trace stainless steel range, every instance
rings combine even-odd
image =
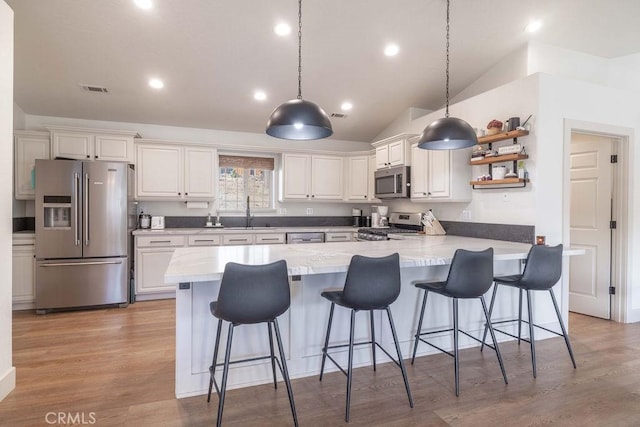
[[[389,216],[389,227],[375,228],[362,228],[358,229],[357,241],[372,241],[389,240],[391,235],[402,235],[415,234],[422,231],[423,227],[421,221],[422,217],[422,213],[400,213],[392,212]]]

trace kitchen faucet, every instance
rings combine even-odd
[[[250,205],[250,196],[247,196],[246,209],[246,223],[245,227],[248,228],[250,227],[250,224],[253,218],[252,214],[251,216]]]

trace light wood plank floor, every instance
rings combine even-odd
[[[509,342],[501,346],[510,383],[504,386],[493,352],[480,353],[477,348],[463,351],[461,358],[461,396],[454,395],[452,359],[444,354],[418,358],[414,366],[408,365],[408,373],[415,404],[414,409],[409,409],[399,370],[392,364],[380,365],[375,375],[369,367],[355,370],[350,425],[433,426],[526,426],[530,425],[593,426],[640,426],[640,324],[623,325],[572,313],[570,317],[572,342],[579,369],[573,369],[561,338],[538,342],[538,379],[532,379],[528,346]],[[210,425],[215,422],[217,399],[208,404],[203,396],[178,400],[174,398],[174,300],[135,303],[127,308],[56,313],[38,316],[30,312],[15,312],[13,318],[13,352],[17,375],[17,387],[0,405],[0,426],[45,426],[59,414],[84,414],[84,420],[100,426],[189,426]],[[224,425],[251,426],[273,426],[292,425],[285,387],[264,386],[228,391],[224,416]],[[293,389],[301,426],[330,426],[343,425],[346,378],[340,373],[330,373],[320,383],[316,377],[293,380]]]

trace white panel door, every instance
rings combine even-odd
[[[170,283],[168,284],[164,282],[164,274],[169,264],[175,248],[151,248],[149,249],[137,249],[135,259],[136,264],[135,268],[136,280],[136,294],[171,292],[176,290],[176,283]]]
[[[95,145],[94,160],[112,161],[123,161],[133,163],[134,154],[133,152],[134,146],[132,137],[125,136],[103,135],[95,135]]]
[[[417,144],[411,147],[411,193],[411,199],[422,199],[427,198],[428,186],[427,163],[428,151],[418,148]]]
[[[390,166],[396,166],[405,164],[405,141],[401,140],[396,142],[390,143],[388,147],[388,161]]]
[[[29,245],[21,246],[13,245],[12,268],[12,299],[14,303],[35,302],[35,282],[34,278],[35,266],[35,245]]]
[[[311,179],[311,199],[334,200],[341,200],[343,197],[343,158],[334,156],[312,156]]]
[[[52,158],[60,157],[70,159],[75,159],[84,160],[93,159],[94,139],[94,134],[70,133],[64,133],[54,132],[52,138],[53,142],[52,151]]]
[[[449,198],[451,194],[450,187],[451,176],[450,167],[450,150],[428,150],[427,174],[428,188],[428,194],[429,198]]]
[[[182,197],[182,147],[167,145],[148,145],[138,144],[137,149],[136,182],[136,196],[139,198],[154,198],[158,199],[169,198],[174,199]]]
[[[42,132],[26,132],[22,134],[16,133],[14,150],[15,156],[15,162],[14,166],[15,170],[15,199],[35,199],[35,159],[49,159],[50,145],[49,137],[48,133]]]
[[[571,199],[570,230],[571,247],[585,249],[586,255],[572,257],[570,265],[569,308],[572,311],[597,317],[610,318],[610,298],[608,290],[610,285],[611,232],[610,228],[612,195],[612,166],[610,162],[612,151],[612,144],[610,138],[574,133],[572,135],[570,165]]]
[[[212,199],[215,195],[214,185],[215,181],[215,149],[208,147],[184,147],[184,163],[185,167],[184,176],[184,194],[186,199],[196,199],[200,198],[207,199]]]
[[[376,160],[376,169],[384,169],[389,167],[389,145],[385,145],[376,148],[376,152],[375,156]]]
[[[310,198],[310,177],[311,159],[309,155],[295,154],[283,154],[283,199],[306,199]]]
[[[348,191],[347,198],[348,200],[365,201],[368,199],[369,183],[369,178],[368,174],[369,168],[369,156],[360,156],[358,157],[349,157],[349,163],[348,180],[347,185]]]
[[[367,192],[368,196],[368,200],[372,202],[379,202],[380,200],[375,197],[375,177],[374,175],[377,168],[376,165],[376,156],[372,154],[369,158],[368,182],[368,188]]]

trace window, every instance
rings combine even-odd
[[[274,158],[220,155],[219,160],[219,187],[218,210],[246,210],[246,201],[249,196],[251,209],[273,209],[274,181]]]

